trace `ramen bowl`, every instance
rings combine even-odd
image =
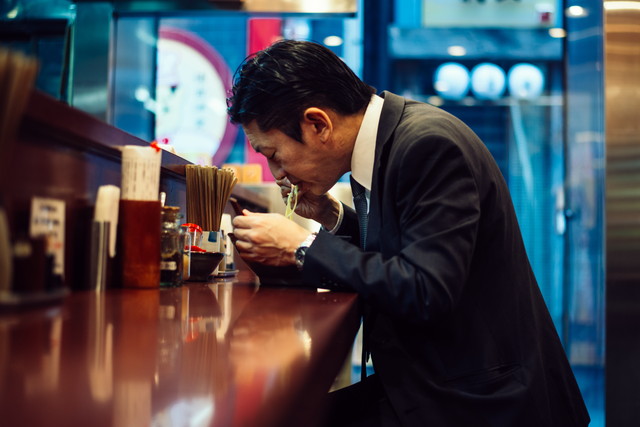
[[[189,281],[207,281],[209,277],[214,273],[224,256],[224,253],[220,252],[191,252],[191,260]]]

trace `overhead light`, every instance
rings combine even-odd
[[[566,37],[566,31],[562,28],[550,28],[548,31],[550,37],[555,38],[562,38]]]
[[[18,15],[19,9],[18,5],[11,10],[6,13],[6,17],[9,19],[15,19]]]
[[[605,1],[603,4],[604,9],[609,10],[626,10],[631,9],[640,10],[640,2],[630,1]]]
[[[134,94],[135,99],[140,102],[144,102],[150,99],[151,98],[149,90],[144,86],[141,85],[136,88]]]
[[[326,46],[334,47],[343,45],[343,40],[341,37],[333,35],[334,36],[329,36],[324,39],[323,42]]]
[[[456,45],[452,45],[454,46],[449,46],[447,50],[448,54],[452,56],[465,56],[467,52],[465,48],[462,46]]]
[[[588,15],[587,11],[584,7],[580,6],[574,6],[576,5],[572,6],[571,6],[566,9],[566,15],[570,17],[584,17]]]

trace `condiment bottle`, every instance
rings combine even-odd
[[[160,273],[160,286],[164,287],[181,286],[183,279],[183,266],[184,236],[178,222],[180,215],[180,208],[173,206],[166,206],[162,208],[161,227],[161,250]]]

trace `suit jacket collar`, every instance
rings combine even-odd
[[[371,197],[369,207],[368,229],[366,246],[368,250],[378,250],[380,246],[378,229],[380,229],[380,213],[381,201],[383,197],[381,193],[383,187],[382,182],[384,179],[384,170],[386,166],[386,156],[383,154],[388,151],[392,143],[392,137],[400,121],[405,105],[405,99],[390,92],[385,91],[380,96],[384,98],[384,103],[378,128],[375,152],[375,158],[372,179]]]
[[[373,172],[371,193],[373,193],[377,186],[379,179],[380,168],[383,162],[383,158],[382,154],[389,143],[394,132],[400,121],[405,105],[405,99],[390,92],[385,91],[380,95],[384,100],[382,111],[379,124],[376,142],[374,167]]]
[[[387,91],[383,91],[380,95],[384,100],[384,102],[378,130],[376,149],[377,154],[381,150],[382,146],[389,140],[400,120],[405,104],[405,98],[399,96]]]

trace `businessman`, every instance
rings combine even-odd
[[[246,59],[237,71],[228,105],[229,118],[242,126],[253,149],[265,156],[285,198],[294,184],[300,189],[296,213],[319,222],[323,228],[314,234],[277,214],[246,213],[233,219],[238,251],[248,261],[280,266],[297,265],[303,281],[311,286],[358,292],[363,302],[365,359],[370,353],[376,374],[329,396],[326,426],[377,426],[587,426],[590,420],[571,369],[530,267],[508,190],[497,165],[481,140],[457,118],[431,105],[408,100],[387,91],[377,95],[374,89],[363,82],[332,51],[312,42],[281,41]],[[350,171],[356,211],[330,197],[327,191]]]

